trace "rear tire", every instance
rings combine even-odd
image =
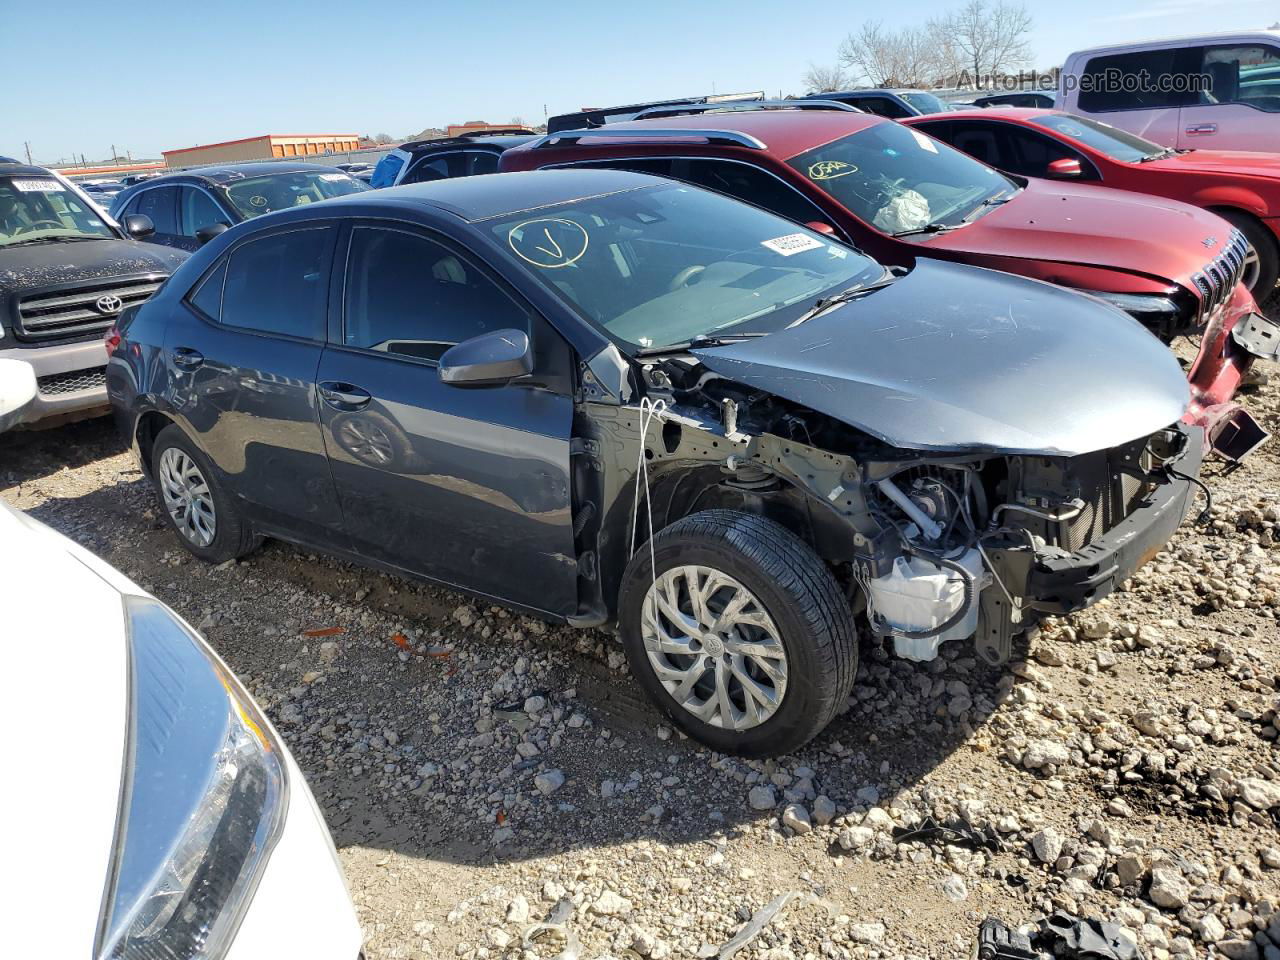
[[[184,547],[195,556],[209,563],[219,563],[240,557],[252,551],[260,542],[232,500],[220,485],[212,465],[179,426],[170,424],[157,435],[152,450],[151,472],[160,511]]]
[[[774,756],[794,751],[822,731],[844,706],[857,669],[857,632],[847,598],[818,555],[802,540],[773,520],[733,510],[710,510],[688,516],[660,531],[652,542],[658,578],[655,586],[648,543],[638,549],[625,571],[619,602],[619,618],[624,647],[634,674],[651,698],[688,734],[716,750],[751,757]]]
[[[1261,303],[1271,295],[1280,276],[1280,246],[1266,226],[1249,214],[1235,210],[1215,210],[1218,214],[1239,229],[1258,256],[1256,269],[1252,278],[1246,277],[1246,284],[1257,301]]]

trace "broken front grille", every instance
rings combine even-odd
[[[1193,275],[1192,280],[1200,296],[1200,308],[1199,315],[1202,325],[1230,298],[1244,271],[1244,265],[1249,249],[1248,242],[1240,231],[1233,230],[1224,251],[1201,271]]]
[[[159,287],[165,278],[156,274],[142,277],[120,278],[76,285],[71,287],[47,288],[27,293],[17,300],[14,333],[22,340],[39,342],[76,339],[105,331],[125,308],[145,302]]]
[[[105,366],[38,377],[37,384],[39,393],[46,396],[54,396],[78,392],[85,390],[105,387],[106,380]]]

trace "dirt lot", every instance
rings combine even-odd
[[[616,643],[603,633],[570,631],[478,606],[466,597],[271,543],[245,561],[212,569],[189,557],[162,525],[149,488],[106,420],[0,438],[0,495],[106,558],[196,624],[248,684],[287,739],[328,817],[365,930],[368,957],[552,957],[566,945],[552,935],[522,954],[521,934],[566,897],[575,909],[565,925],[583,957],[712,957],[753,912],[783,893],[799,893],[739,958],[968,958],[980,918],[993,914],[1021,924],[1057,907],[1124,924],[1151,956],[1280,957],[1280,756],[1276,748],[1280,642],[1280,444],[1274,442],[1236,473],[1211,463],[1204,474],[1215,499],[1208,525],[1186,523],[1173,542],[1120,593],[1088,613],[1045,626],[1010,670],[985,668],[961,642],[931,665],[896,661],[867,646],[847,713],[805,751],[777,762],[749,763],[713,754],[672,733],[632,687]],[[892,829],[930,818],[972,824],[982,835],[895,842]],[[1280,433],[1280,376],[1245,398],[1270,429]]]

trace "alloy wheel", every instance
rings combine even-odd
[[[1261,259],[1259,254],[1252,244],[1249,243],[1242,270],[1241,281],[1247,290],[1252,291],[1258,280],[1261,269]],[[1259,291],[1259,297],[1264,291]]]
[[[647,591],[642,608],[641,635],[649,663],[666,691],[682,708],[709,725],[735,731],[746,730],[764,723],[780,709],[787,687],[787,655],[774,622],[757,597],[738,580],[710,567],[684,564],[665,571]]]
[[[161,493],[170,516],[180,534],[195,546],[208,547],[216,535],[216,513],[210,488],[195,462],[188,454],[178,447],[169,447],[160,455],[158,471]]]

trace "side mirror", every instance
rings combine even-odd
[[[10,359],[0,359],[0,431],[4,431],[22,422],[25,412],[37,397],[37,382],[32,366],[26,361]]]
[[[833,237],[836,236],[836,230],[830,224],[820,221],[811,221],[803,224],[809,229],[820,234]]]
[[[217,222],[198,229],[195,234],[195,238],[201,247],[206,244],[229,229],[226,223]]]
[[[1083,176],[1083,171],[1080,161],[1074,158],[1060,158],[1049,163],[1047,167],[1047,174],[1050,179],[1068,179],[1079,178]]]
[[[135,240],[143,240],[155,234],[155,225],[149,216],[138,214],[129,214],[122,219],[121,225],[126,235]]]
[[[453,346],[440,357],[437,374],[443,383],[460,386],[478,386],[501,385],[531,373],[533,369],[533,351],[529,336],[525,332],[513,329],[503,329],[475,337]]]

